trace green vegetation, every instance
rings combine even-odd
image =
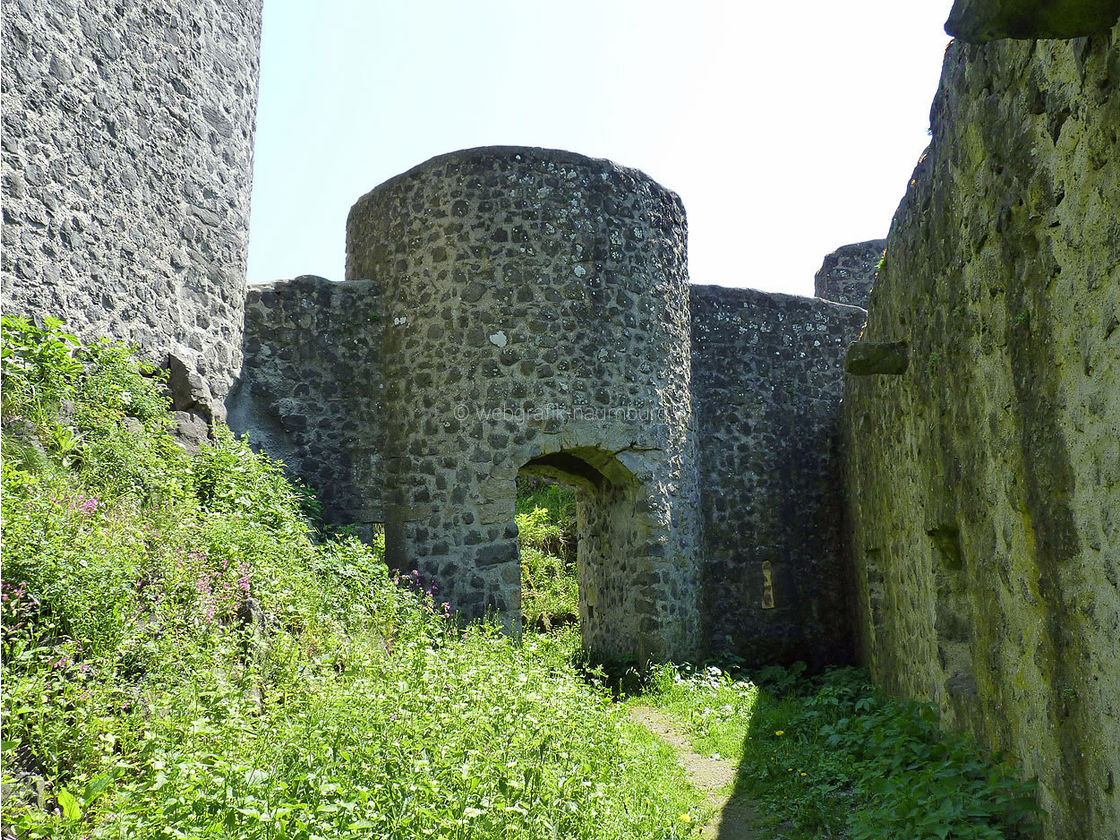
[[[4,834],[24,838],[421,838],[675,838],[690,831],[698,802],[667,747],[630,722],[605,693],[575,675],[573,633],[533,636],[517,647],[487,624],[462,628],[409,578],[394,580],[376,551],[352,539],[317,540],[300,509],[300,496],[273,465],[221,428],[198,456],[188,456],[171,439],[162,382],[119,346],[82,346],[51,321],[45,330],[5,317],[3,324],[3,710]]]
[[[576,571],[575,496],[573,490],[562,485],[547,482],[528,476],[519,476],[516,521],[518,526],[521,556],[522,610],[525,627],[545,631],[578,624],[578,589]]]
[[[512,643],[489,624],[459,625],[415,578],[391,576],[376,545],[318,534],[316,501],[221,426],[198,455],[189,456],[172,439],[163,382],[118,345],[83,346],[52,321],[43,330],[23,320],[3,318],[3,542],[2,637],[4,836],[20,838],[508,838],[674,838],[696,835],[702,808],[670,750],[611,703],[600,667],[578,677],[578,634],[573,626]],[[929,706],[880,698],[854,670],[835,671],[809,682],[781,668],[764,669],[750,681],[713,667],[666,666],[618,680],[617,692],[645,682],[644,698],[685,723],[698,749],[740,762],[736,794],[748,797],[790,837],[1016,839],[1028,836],[1035,817],[1030,789],[963,739],[941,734]],[[563,487],[525,479],[518,500],[528,622],[536,627],[575,612],[573,495]]]
[[[664,665],[652,673],[641,702],[656,705],[685,724],[698,751],[737,761],[739,768],[734,795],[748,798],[784,839],[843,837],[852,840],[884,840],[902,837],[912,840],[1010,840],[1034,836],[1037,815],[1032,784],[1020,782],[1010,768],[982,754],[973,742],[940,730],[934,709],[927,704],[883,698],[872,689],[862,671],[840,668],[808,681],[795,668],[767,667],[748,679],[711,666],[701,671]]]

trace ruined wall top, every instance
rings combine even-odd
[[[842,246],[824,258],[822,266],[815,275],[815,295],[826,300],[867,308],[876,273],[886,246],[886,239],[877,239]]]
[[[964,41],[978,43],[1002,39],[1065,39],[1106,33],[1120,18],[1120,0],[956,0],[945,27],[949,34]]]

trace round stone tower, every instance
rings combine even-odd
[[[347,280],[368,279],[378,284],[382,310],[368,315],[383,326],[385,524],[388,560],[395,568],[416,569],[468,617],[495,611],[510,630],[519,631],[520,579],[514,503],[516,475],[524,471],[558,479],[578,488],[580,608],[585,645],[603,655],[635,658],[689,656],[699,645],[697,577],[699,530],[695,448],[690,392],[690,321],[684,209],[678,197],[637,171],[563,151],[499,146],[461,151],[432,159],[372,190],[349,214]]]

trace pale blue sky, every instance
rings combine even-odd
[[[681,195],[688,213],[691,281],[808,294],[823,256],[841,244],[884,236],[927,138],[928,116],[948,38],[942,30],[950,0],[693,0],[568,0],[548,3],[529,0],[265,0],[249,260],[250,283],[310,274],[343,280],[345,218],[350,206],[370,188],[437,154],[479,145],[529,145],[562,148],[638,168]]]

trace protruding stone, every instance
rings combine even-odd
[[[845,360],[845,371],[853,376],[865,376],[875,374],[900,375],[907,370],[909,361],[907,344],[905,341],[884,343],[860,341],[850,345]]]
[[[203,414],[210,415],[213,398],[208,383],[195,371],[194,366],[176,354],[169,354],[167,363],[169,371],[168,384],[172,400],[172,409],[176,411],[185,411],[199,409]]]
[[[196,454],[200,451],[201,446],[209,437],[209,428],[205,419],[197,414],[185,411],[174,411],[173,416],[175,422],[174,435],[178,443],[189,453]]]

